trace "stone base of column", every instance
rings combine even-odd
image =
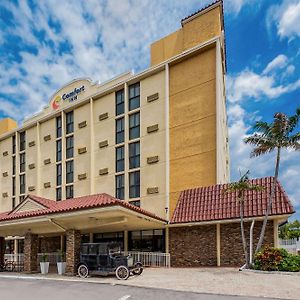
[[[38,271],[38,261],[37,263],[38,255],[38,235],[30,233],[29,231],[25,236],[24,245],[24,272],[27,273],[34,273]]]
[[[77,272],[77,267],[80,261],[80,251],[81,239],[81,235],[80,231],[71,229],[73,230],[68,230],[66,233],[66,274],[64,275],[70,276],[74,276]]]
[[[0,237],[0,265],[3,265],[4,263],[5,246],[5,241],[4,237]]]

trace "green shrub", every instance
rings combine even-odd
[[[266,247],[256,254],[254,260],[254,266],[253,264],[254,269],[268,271],[289,271],[296,272],[300,271],[300,255],[294,255],[290,254],[284,249],[278,248],[274,248]]]

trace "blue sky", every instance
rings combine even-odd
[[[149,66],[150,54],[149,45],[154,41],[178,29],[182,18],[211,2],[207,0],[111,0],[107,1],[93,0],[82,0],[16,1],[1,0],[0,5],[0,117],[12,117],[21,122],[23,118],[42,109],[56,89],[75,78],[88,77],[95,81],[104,81],[128,70],[141,71]],[[274,112],[281,111],[291,115],[300,105],[300,0],[263,0],[224,0],[227,55],[227,98],[231,159],[231,179],[238,179],[239,171],[250,169],[252,177],[272,176],[274,166],[274,155],[250,159],[249,155],[251,148],[243,143],[242,139],[251,132],[251,126],[257,120],[271,121]],[[282,159],[280,179],[299,213],[295,217],[300,218],[300,192],[298,188],[300,179],[300,152],[284,152]]]

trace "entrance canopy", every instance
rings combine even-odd
[[[32,195],[28,195],[22,203],[21,203],[10,212],[0,213],[0,236],[24,236],[26,232],[30,232],[34,234],[55,234],[62,233],[70,229],[78,230],[82,233],[93,232],[105,232],[131,230],[151,229],[156,228],[163,228],[166,223],[163,219],[147,211],[126,202],[117,199],[107,194],[96,194],[62,201],[58,202]]]

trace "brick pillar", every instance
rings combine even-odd
[[[80,231],[72,229],[66,232],[66,274],[69,275],[75,275],[77,271],[77,266],[80,261],[80,251],[81,239],[81,235]]]
[[[27,273],[33,273],[38,271],[38,266],[37,262],[38,256],[38,235],[28,232],[25,234],[24,247],[24,271]]]
[[[5,246],[5,241],[4,237],[0,237],[0,265],[3,265],[4,263]]]

